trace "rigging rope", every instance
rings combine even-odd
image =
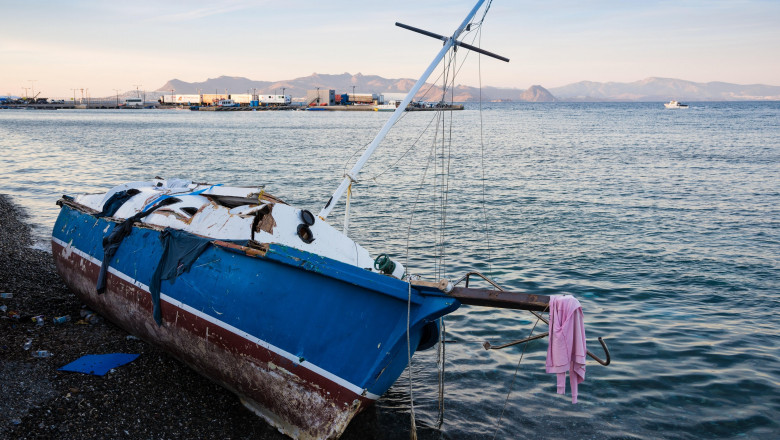
[[[500,428],[510,395],[513,390],[514,385],[525,351],[532,341],[527,342],[529,343],[525,343],[519,360],[516,367],[513,377],[510,383],[510,387],[507,393],[502,409],[499,419],[496,425],[496,429],[494,432],[493,439],[495,439],[498,432]],[[532,336],[535,329],[541,319],[541,315],[537,315],[537,319],[534,324],[529,334],[529,338]],[[546,308],[542,313],[546,312],[548,308]]]
[[[486,205],[485,167],[485,163],[484,128],[483,115],[482,96],[481,57],[478,53],[478,66],[479,88],[479,105],[480,127],[481,162],[482,184],[482,207],[484,222],[484,229],[488,253],[487,264],[488,262],[488,274],[491,278],[493,277],[492,268],[492,256],[490,240],[489,227]],[[480,27],[477,33],[479,37],[479,47],[481,47],[481,37],[482,33]],[[488,9],[490,6],[490,2],[487,7]]]
[[[439,378],[438,397],[438,415],[436,424],[437,430],[442,428],[444,420],[444,388],[445,360],[446,328],[444,319],[443,317],[439,319],[440,330],[440,334],[438,350],[437,365]]]
[[[412,207],[407,230],[405,264],[408,272],[409,264],[410,235],[416,207],[432,161],[434,166],[433,185],[433,207],[432,214],[434,221],[439,211],[439,222],[438,235],[434,229],[434,271],[440,278],[446,276],[446,226],[452,158],[453,111],[450,107],[448,128],[445,111],[437,111],[412,145],[389,167],[371,178],[375,180],[400,163],[417,144],[424,133],[428,131],[432,123],[437,121],[430,151]],[[438,79],[442,79],[442,97],[440,102],[444,103],[449,89],[451,106],[454,102],[455,79],[471,51],[467,52],[459,66],[457,61],[457,49],[450,51],[449,57],[443,64],[443,71],[422,95],[426,96],[432,90]],[[443,316],[439,320],[439,345],[437,353],[437,366],[439,378],[437,428],[441,429],[444,419],[444,387],[446,343],[446,328]],[[408,360],[411,429],[410,438],[417,439],[414,405],[410,332],[411,310],[411,276],[410,274],[407,307],[407,354]],[[480,141],[482,152],[482,191],[483,213],[485,217],[487,235],[487,215],[485,203],[484,141],[483,137],[481,63],[480,65]],[[438,148],[439,121],[441,125],[441,152]],[[480,27],[490,6],[491,2],[487,6],[481,20],[475,27]],[[473,36],[472,43],[479,35],[481,43],[481,31]],[[488,239],[488,258],[490,261],[490,248]],[[440,169],[438,162],[441,158]]]
[[[412,367],[411,353],[410,336],[410,326],[411,304],[412,289],[411,286],[411,280],[409,280],[408,287],[407,316],[407,327],[406,331],[407,343],[408,367],[407,365],[409,380],[410,406],[410,419],[411,417],[410,436],[411,440],[417,440],[416,424],[415,419],[413,390]]]

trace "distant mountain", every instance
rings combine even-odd
[[[680,101],[711,101],[780,100],[780,86],[758,85],[742,85],[719,82],[699,83],[677,79],[653,77],[629,83],[583,81],[547,90],[538,84],[526,89],[483,87],[482,91],[474,87],[459,85],[449,91],[444,99],[460,102],[485,101],[514,101],[537,102],[572,101],[667,101],[673,99]],[[279,81],[257,81],[242,77],[221,76],[204,81],[189,83],[174,78],[155,91],[161,94],[174,90],[176,94],[217,93],[242,93],[279,94],[283,92],[294,97],[305,97],[307,90],[321,89],[335,89],[337,93],[396,93],[405,93],[413,86],[415,79],[387,79],[376,75],[350,74],[313,74],[309,76]],[[430,101],[442,100],[442,91],[438,86],[427,84],[415,98]]]
[[[521,101],[534,102],[553,102],[557,100],[548,90],[543,87],[539,85],[533,85],[521,94],[520,99]]]
[[[336,90],[336,93],[406,93],[416,82],[412,79],[387,79],[379,76],[347,73],[339,74],[315,74],[294,79],[273,82],[267,81],[256,81],[241,77],[222,76],[201,82],[188,83],[177,79],[170,80],[155,92],[168,93],[173,89],[175,94],[220,93],[250,93],[254,91],[259,94],[281,94],[284,88],[284,93],[296,97],[305,97],[307,91],[319,88]],[[503,100],[526,101],[551,101],[556,99],[541,86],[534,86],[527,90],[507,88],[483,87],[482,96],[483,101]],[[479,88],[459,85],[447,94],[446,100],[452,99],[458,102],[478,101],[480,97]],[[415,98],[430,101],[442,100],[442,92],[438,86],[426,84]]]
[[[604,83],[587,81],[583,81],[556,88],[549,89],[558,99],[568,101],[666,101],[673,99],[680,101],[724,101],[747,100],[780,100],[780,86],[758,85],[742,85],[720,82],[699,83],[677,79],[651,77],[643,80],[627,83],[610,82]]]

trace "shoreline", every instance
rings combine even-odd
[[[125,331],[102,319],[96,324],[79,323],[82,304],[61,281],[49,252],[31,248],[33,237],[27,220],[29,216],[5,194],[0,195],[0,292],[13,292],[13,298],[0,300],[9,310],[19,312],[19,319],[9,318],[7,312],[0,312],[0,376],[4,397],[0,402],[0,437],[20,439],[43,438],[54,439],[157,438],[248,438],[264,440],[289,439],[243,406],[235,395],[200,375],[155,346],[134,338],[128,339]],[[354,418],[341,439],[357,439],[409,437],[409,420],[405,410],[384,414],[382,426],[378,426],[375,405]],[[102,376],[57,371],[58,368],[87,354],[119,353],[141,354],[136,360]],[[437,431],[420,426],[417,434],[422,438],[437,438]],[[31,352],[48,349],[54,356],[47,358],[33,358]],[[52,317],[70,315],[72,321],[53,325]],[[45,324],[38,327],[31,317],[45,315]],[[22,345],[32,338],[32,348],[27,352]],[[394,426],[388,431],[387,421]]]

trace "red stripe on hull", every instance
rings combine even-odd
[[[158,326],[153,319],[151,298],[148,292],[110,273],[107,278],[107,291],[98,296],[95,287],[100,267],[70,249],[53,242],[52,249],[57,269],[66,283],[87,305],[129,332],[162,347],[200,373],[239,395],[248,407],[272,424],[294,438],[337,438],[356,414],[373,401],[354,392],[253,342],[170,303],[162,302],[163,325]]]

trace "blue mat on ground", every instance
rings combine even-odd
[[[93,355],[86,355],[58,369],[60,371],[69,371],[102,376],[112,369],[126,364],[131,362],[137,358],[140,354],[110,353],[111,354]]]

